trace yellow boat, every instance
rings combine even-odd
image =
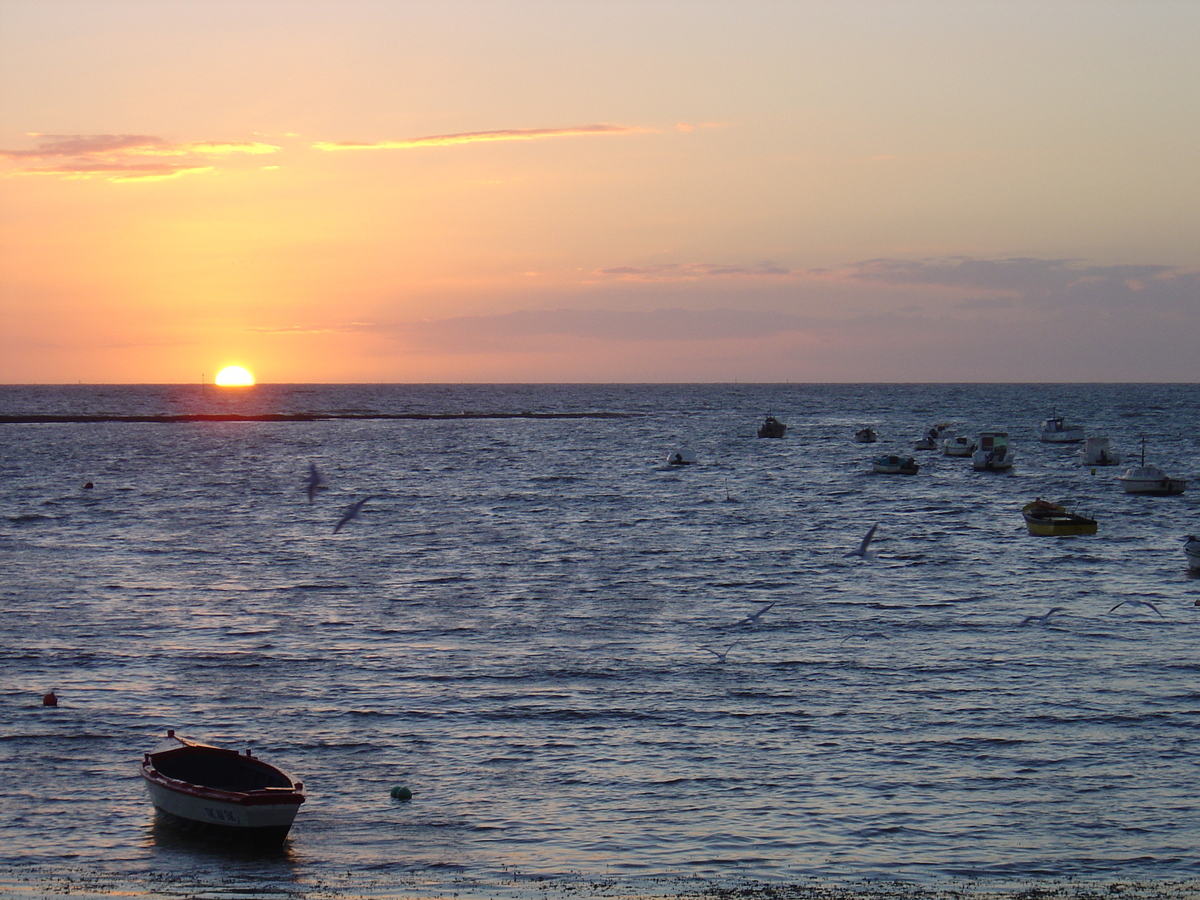
[[[1068,511],[1065,507],[1039,499],[1025,505],[1022,511],[1030,535],[1045,536],[1093,535],[1097,533],[1098,525],[1096,520]]]

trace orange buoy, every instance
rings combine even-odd
[[[58,699],[55,693],[52,691],[43,696],[42,700],[43,706],[57,706]]]

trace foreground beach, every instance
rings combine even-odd
[[[372,880],[352,873],[293,883],[241,879],[194,879],[184,875],[149,875],[136,879],[114,877],[84,870],[65,869],[57,872],[11,867],[0,870],[0,896],[23,900],[39,900],[69,896],[78,900],[106,900],[110,898],[152,898],[158,900],[259,900],[274,898],[301,900],[435,900],[454,897],[463,900],[529,900],[533,898],[586,900],[620,898],[627,900],[1099,900],[1189,900],[1200,897],[1200,881],[1111,882],[1031,881],[986,886],[967,882],[936,884],[889,882],[832,883],[819,880],[773,883],[750,880],[725,882],[689,878],[619,879],[555,879],[515,877],[508,882],[486,885],[464,880],[413,878]]]

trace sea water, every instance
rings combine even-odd
[[[223,884],[383,895],[398,889],[496,894],[515,884],[653,884],[658,879],[700,879],[712,884],[895,881],[920,885],[1138,881],[1164,884],[1199,879],[1200,580],[1188,572],[1180,538],[1200,531],[1200,389],[1193,385],[262,386],[0,387],[0,415],[387,414],[453,418],[0,424],[0,867],[10,886],[27,877],[97,879],[106,884]],[[302,778],[308,791],[284,853],[263,859],[190,843],[156,823],[137,765],[170,727],[193,739],[252,751]],[[1128,461],[1145,458],[1193,485],[1176,498],[1124,495],[1115,469],[1081,467],[1074,447],[1040,443],[1039,422],[1055,412],[1109,438]],[[968,434],[1007,429],[1018,457],[1012,474],[992,474],[911,444],[936,422]],[[1040,539],[1025,533],[1020,508],[1035,497],[1069,502],[1100,521],[1097,536]],[[922,469],[913,477],[872,474],[872,456],[913,453]],[[766,414],[789,424],[782,441],[755,437]],[[304,486],[313,463],[328,483],[310,503]],[[696,465],[668,466],[669,451],[694,449]],[[344,509],[369,495],[359,515],[334,533]],[[867,557],[846,556],[877,523]],[[852,441],[865,424],[881,435],[874,446]]]

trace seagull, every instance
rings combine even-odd
[[[314,464],[310,463],[306,488],[309,504],[313,503],[317,492],[326,488],[326,483]]]
[[[724,663],[729,652],[740,642],[735,641],[723,652],[719,652],[707,647],[699,648],[713,654],[719,663]]]
[[[758,611],[753,613],[736,624],[740,625],[746,625],[757,626],[761,616],[774,606],[776,602],[771,602],[763,606]]]
[[[868,548],[874,536],[878,526],[878,522],[869,529],[869,530],[856,550],[845,555],[848,557],[853,556],[857,556],[865,559],[868,553]]]
[[[372,499],[372,496],[367,496],[348,507],[341,518],[335,526],[332,532],[337,533],[343,526],[356,517],[368,500]]]
[[[1147,601],[1143,601],[1134,599],[1130,599],[1119,602],[1108,611],[1111,612],[1123,605],[1128,604],[1132,606],[1145,606],[1149,608],[1161,617],[1163,617],[1162,614],[1155,605]]]
[[[1033,615],[1027,616],[1018,624],[1024,626],[1034,622],[1043,625],[1048,624],[1049,619],[1057,612],[1063,611],[1066,608],[1054,607],[1047,611],[1044,615],[1040,616]]]

